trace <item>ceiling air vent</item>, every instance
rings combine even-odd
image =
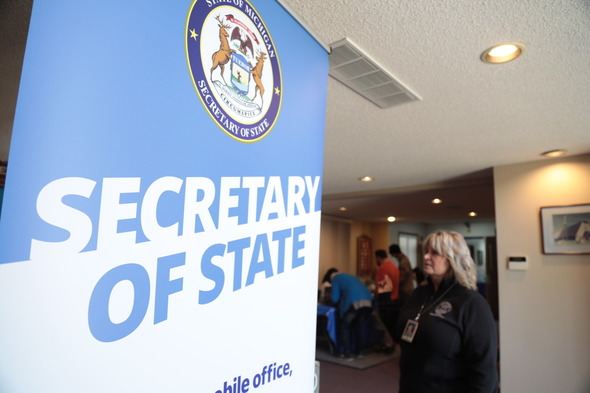
[[[409,102],[420,100],[421,98],[392,76],[367,55],[357,46],[347,38],[341,40],[331,44],[331,52],[329,56],[330,68],[330,75],[336,79],[378,106],[383,109]]]

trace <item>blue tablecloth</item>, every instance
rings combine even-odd
[[[332,306],[322,305],[321,304],[317,306],[317,316],[324,316],[327,318],[327,322],[326,329],[330,338],[336,347],[338,343],[337,339],[336,326],[336,308]]]

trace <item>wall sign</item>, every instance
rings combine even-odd
[[[367,275],[371,275],[373,270],[373,257],[372,242],[371,238],[365,235],[357,237],[357,275],[361,277]]]

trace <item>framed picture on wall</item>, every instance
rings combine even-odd
[[[579,204],[581,205],[557,206],[541,207],[540,214],[541,218],[543,254],[590,254],[590,204]]]

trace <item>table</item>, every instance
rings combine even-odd
[[[331,345],[330,346],[331,351],[334,352],[334,348],[338,348],[337,332],[336,327],[336,313],[337,311],[335,307],[326,305],[318,304],[317,308],[318,324],[318,334],[327,335],[329,339]]]

